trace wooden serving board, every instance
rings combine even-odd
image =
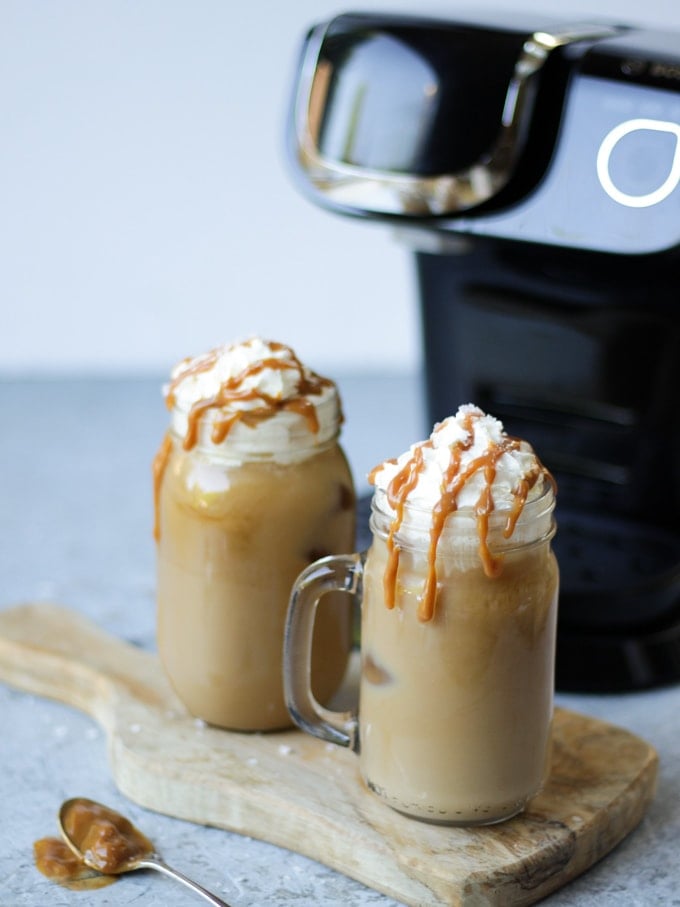
[[[0,613],[0,679],[22,690],[58,699],[82,710],[100,722],[107,735],[112,774],[121,791],[136,803],[164,814],[241,833],[299,852],[406,904],[427,907],[438,905],[526,905],[534,903],[581,873],[606,854],[638,824],[655,791],[657,754],[645,741],[620,728],[567,710],[555,710],[553,767],[548,785],[522,816],[492,827],[461,829],[427,825],[397,814],[361,786],[355,754],[295,731],[261,734],[239,734],[202,726],[188,715],[167,683],[156,656],[107,635],[77,613],[56,606],[26,604]]]

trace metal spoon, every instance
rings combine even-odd
[[[165,863],[156,851],[152,843],[127,819],[108,807],[86,798],[73,798],[64,802],[59,810],[58,821],[63,838],[74,853],[89,867],[105,874],[116,875],[139,869],[154,869],[182,883],[216,907],[229,907],[231,906]]]

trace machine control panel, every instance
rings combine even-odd
[[[566,98],[564,115],[551,165],[534,193],[507,211],[470,218],[455,227],[474,233],[592,250],[634,254],[656,253],[680,244],[680,93],[649,85],[626,84],[595,75],[577,75]]]
[[[609,131],[599,147],[596,162],[598,178],[605,192],[616,202],[627,207],[644,208],[660,203],[673,193],[680,182],[680,124],[668,121],[645,118],[635,118],[620,123]]]

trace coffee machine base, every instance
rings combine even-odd
[[[556,678],[556,688],[563,692],[610,693],[628,692],[673,684],[680,678],[680,614],[660,626],[629,635],[608,633],[599,635],[558,626]]]
[[[680,538],[672,533],[627,521],[564,509],[558,517],[558,530],[554,546],[565,581],[560,596],[561,613],[558,624],[556,683],[559,690],[577,692],[620,692],[655,687],[676,682],[680,677],[680,579],[676,565],[680,560]]]

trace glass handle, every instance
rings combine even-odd
[[[284,691],[286,704],[292,718],[301,729],[321,739],[359,751],[358,721],[356,711],[337,712],[324,708],[314,697],[311,687],[312,642],[316,609],[323,595],[331,591],[344,591],[354,598],[361,593],[364,556],[360,554],[325,557],[313,563],[302,572],[293,586],[287,617],[284,640]]]

